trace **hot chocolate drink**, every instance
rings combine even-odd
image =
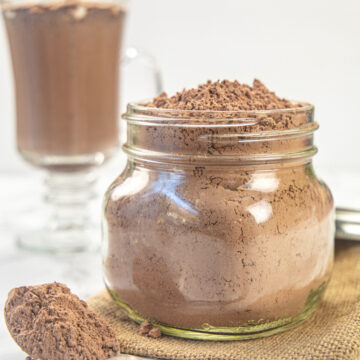
[[[15,80],[17,123],[17,142],[20,151],[25,158],[38,165],[47,166],[41,161],[41,157],[74,157],[100,154],[103,159],[115,151],[118,143],[118,94],[120,51],[126,10],[114,1],[74,1],[64,0],[28,5],[3,5],[3,13],[10,43]]]

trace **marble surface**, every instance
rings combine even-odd
[[[31,210],[38,202],[41,186],[39,174],[28,173],[23,174],[0,173],[0,298],[0,306],[3,307],[8,291],[15,286],[39,284],[46,282],[58,281],[66,283],[74,292],[84,299],[103,289],[101,270],[101,260],[99,252],[92,252],[70,255],[54,255],[33,253],[19,249],[16,245],[16,234],[21,222],[20,219],[24,216],[30,216]],[[329,171],[321,174],[327,181],[334,191],[337,204],[343,206],[350,206],[360,208],[360,173],[334,172]],[[0,360],[23,360],[25,355],[12,340],[7,330],[2,316],[0,326]],[[119,167],[101,178],[98,192],[102,192],[119,171]]]

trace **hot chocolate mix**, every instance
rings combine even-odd
[[[268,90],[260,80],[254,79],[252,87],[246,84],[242,84],[237,81],[233,81],[226,80],[213,82],[209,81],[201,85],[194,89],[184,90],[170,97],[163,93],[154,99],[153,102],[146,104],[147,106],[157,108],[183,110],[204,110],[221,111],[268,110],[293,108],[298,106],[286,99],[279,98],[275,93]]]
[[[88,309],[87,304],[71,293],[65,285],[56,283],[35,286],[21,287],[12,290],[9,294],[5,307],[5,318],[7,326],[11,334],[20,347],[33,358],[39,360],[104,360],[117,355],[121,351],[114,332],[103,319]]]
[[[108,193],[105,211],[105,233],[107,240],[105,259],[105,275],[107,284],[117,299],[146,318],[176,327],[198,329],[207,326],[236,326],[294,316],[302,312],[311,294],[317,291],[329,278],[333,260],[333,201],[329,190],[316,179],[308,160],[285,162],[265,162],[260,166],[250,162],[248,157],[261,155],[262,159],[308,149],[312,143],[307,136],[281,140],[243,141],[241,134],[287,131],[311,124],[312,108],[305,104],[296,104],[278,97],[257,80],[250,86],[225,80],[220,82],[209,82],[195,89],[185,90],[171,97],[162,94],[146,105],[143,111],[152,117],[149,125],[130,123],[128,144],[135,143],[139,152],[145,154],[148,150],[163,155],[168,163],[142,163],[140,158],[114,182]],[[246,118],[243,123],[233,122],[233,116]],[[224,166],[229,157],[236,165]],[[121,185],[125,182],[129,184],[129,194]]]

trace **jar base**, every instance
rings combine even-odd
[[[147,319],[139,314],[121,300],[114,290],[108,289],[109,293],[113,299],[124,311],[129,318],[139,324],[148,320],[155,326],[161,329],[162,334],[187,339],[211,341],[222,341],[249,340],[271,336],[288,330],[298,325],[311,317],[315,311],[320,301],[328,283],[328,280],[320,285],[317,289],[311,291],[308,297],[302,312],[294,316],[282,318],[267,322],[263,322],[252,325],[233,327],[215,327],[205,323],[201,329],[188,329],[178,328]]]

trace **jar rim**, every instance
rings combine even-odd
[[[311,104],[303,102],[293,101],[293,103],[304,105],[298,107],[282,109],[226,111],[216,110],[184,110],[156,108],[145,106],[146,100],[142,101],[128,103],[127,112],[121,116],[130,125],[138,125],[160,127],[164,126],[169,127],[193,128],[198,129],[203,128],[237,128],[241,131],[235,136],[240,136],[245,141],[249,141],[257,139],[270,139],[277,140],[305,136],[314,132],[319,128],[319,124],[313,120],[315,106]],[[253,126],[260,125],[263,120],[276,115],[280,116],[289,115],[293,116],[298,114],[305,115],[306,120],[296,126],[288,128],[270,128],[254,129]]]
[[[313,143],[313,132],[318,129],[318,124],[314,120],[314,106],[307,103],[297,107],[285,109],[242,111],[230,111],[158,109],[144,106],[144,102],[128,103],[127,111],[122,117],[127,123],[127,141],[122,148],[130,157],[145,159],[154,162],[195,162],[199,163],[212,162],[233,163],[255,163],[281,161],[293,161],[299,159],[309,159],[315,154],[317,150]]]

